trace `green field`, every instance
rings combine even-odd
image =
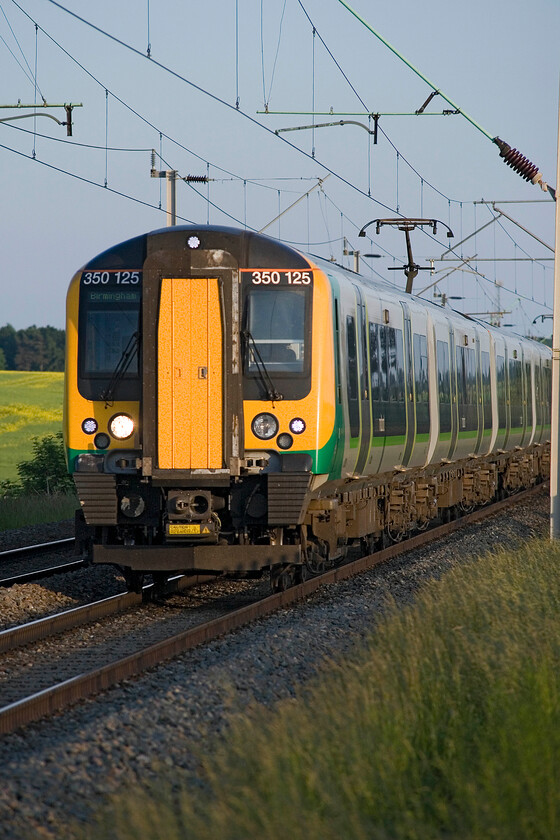
[[[0,480],[8,479],[17,480],[17,464],[32,457],[32,438],[62,430],[63,380],[64,374],[60,372],[36,372],[0,371]]]

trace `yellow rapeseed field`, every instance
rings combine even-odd
[[[0,371],[0,480],[17,478],[17,463],[32,457],[32,438],[62,430],[63,372],[36,372]]]

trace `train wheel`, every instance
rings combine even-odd
[[[154,597],[160,597],[165,594],[165,588],[168,580],[168,576],[166,572],[160,572],[152,572],[152,578],[154,586]]]
[[[367,556],[373,554],[377,549],[377,540],[374,534],[370,534],[360,539],[360,545],[362,556]]]
[[[273,593],[277,593],[285,591],[296,583],[295,575],[288,569],[280,567],[277,567],[271,570],[271,589]]]
[[[305,563],[296,567],[295,572],[295,581],[296,585],[298,584],[305,583],[309,579],[310,575],[309,571]]]
[[[142,572],[136,571],[128,568],[124,568],[123,572],[128,592],[133,592],[137,594],[141,594],[143,588],[145,576]]]
[[[327,547],[313,543],[309,543],[307,547],[305,564],[309,573],[312,575],[317,575],[321,574],[327,570],[329,561],[329,556]]]
[[[387,535],[389,539],[390,543],[397,543],[403,540],[405,535],[405,531],[394,531],[387,527]]]

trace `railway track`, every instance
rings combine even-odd
[[[74,548],[74,538],[65,538],[43,543],[25,546],[0,552],[0,587],[8,587],[18,584],[28,583],[46,577],[75,570],[80,568],[85,564],[81,559],[47,566],[35,566],[36,558],[54,553],[65,552]],[[19,568],[21,564],[28,566],[32,559],[34,568],[21,572]],[[17,573],[13,572],[17,566]]]
[[[305,599],[323,585],[344,580],[407,552],[449,535],[465,526],[493,515],[543,490],[542,484],[529,490],[418,535],[407,541],[350,562],[278,594],[259,597],[257,585],[244,596],[252,601],[240,608],[229,608],[224,613],[223,604],[191,610],[181,609],[181,614],[189,616],[190,626],[170,635],[165,635],[160,639],[121,656],[109,653],[101,665],[87,669],[81,668],[78,674],[30,692],[25,696],[7,702],[0,710],[0,733],[7,733],[102,691],[122,681],[136,676],[153,667],[197,646],[208,642],[287,606]],[[47,618],[0,634],[0,649],[12,652],[15,645],[30,644],[32,638],[49,639],[51,633],[69,629],[78,611],[72,610],[75,616],[57,617],[59,630],[50,630]],[[141,596],[129,593],[116,598],[111,605],[88,606],[91,612],[88,616],[86,607],[79,615],[79,623],[101,621],[119,603],[119,611],[132,609],[161,611],[161,606],[152,604],[141,606]],[[7,662],[6,670],[12,673],[12,666]],[[182,585],[193,585],[194,580]]]

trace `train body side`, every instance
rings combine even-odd
[[[362,278],[350,278],[330,269],[332,288],[340,290],[335,301],[339,328],[337,343],[340,360],[339,397],[344,409],[345,449],[340,475],[345,478],[436,464],[443,460],[458,461],[471,455],[482,457],[499,450],[508,451],[548,441],[550,429],[551,358],[549,349],[542,345],[395,291],[381,284],[364,283]]]

